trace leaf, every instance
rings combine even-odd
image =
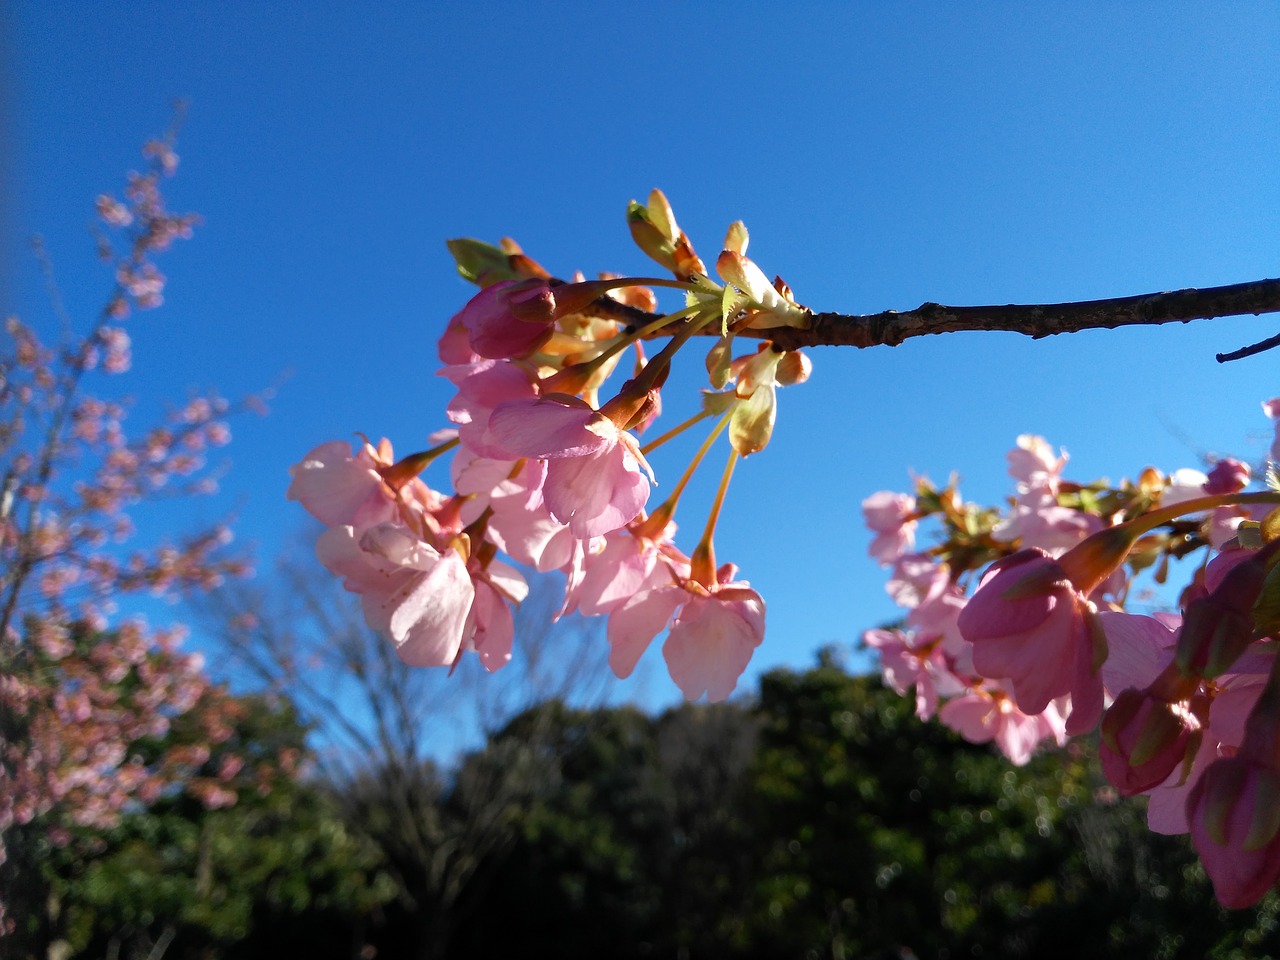
[[[471,238],[458,238],[448,240],[446,244],[457,265],[457,270],[461,276],[471,282],[484,286],[505,280],[519,279],[520,275],[511,267],[509,254],[499,247]]]

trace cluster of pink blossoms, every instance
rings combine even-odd
[[[434,448],[396,460],[386,440],[353,450],[343,441],[321,444],[294,467],[288,494],[328,527],[317,543],[318,558],[360,598],[367,623],[393,641],[401,658],[412,665],[452,667],[469,650],[492,672],[509,661],[513,638],[512,606],[523,600],[528,587],[517,566],[563,573],[567,585],[562,612],[607,617],[611,668],[625,678],[654,639],[666,631],[663,651],[671,676],[687,698],[728,698],[764,635],[765,603],[731,565],[715,563],[714,528],[736,458],[763,450],[773,430],[777,387],[808,379],[808,358],[764,342],[736,359],[731,353],[736,332],[804,324],[808,315],[779,279],[770,284],[746,254],[747,232],[740,223],[731,226],[712,281],[659,191],[644,205],[633,202],[627,216],[635,241],[675,279],[603,277],[595,281],[557,282],[508,240],[501,249],[474,241],[451,242],[460,272],[483,288],[449,323],[439,341],[440,372],[457,390],[446,412],[454,427],[433,435]],[[698,414],[644,446],[638,437],[660,417],[662,387],[676,352],[702,333],[716,334],[707,362],[710,385]],[[673,543],[675,507],[688,481],[717,438],[727,432],[731,453],[702,539],[688,556]],[[708,419],[713,424],[701,448],[663,505],[649,508],[655,476],[647,455],[668,439]],[[450,495],[429,488],[418,474],[445,452],[452,452]],[[655,319],[653,286],[679,289],[685,306]],[[658,336],[668,340],[651,358],[641,344]],[[607,387],[619,367],[631,374],[616,390]]]
[[[181,629],[153,630],[138,620],[119,621],[115,616],[123,596],[139,591],[162,596],[211,587],[247,569],[242,560],[222,555],[231,531],[218,524],[182,541],[123,546],[133,535],[132,509],[159,494],[208,492],[216,483],[205,462],[209,449],[229,442],[228,404],[216,396],[196,397],[143,435],[128,435],[125,403],[87,394],[93,373],[124,374],[132,364],[130,338],[121,325],[131,312],[159,305],[164,282],[153,257],[190,233],[196,217],[168,212],[160,186],[178,163],[169,138],[147,144],[148,171],[130,175],[121,201],[105,195],[96,202],[103,226],[98,254],[112,266],[116,284],[95,321],[79,337],[65,330],[53,347],[14,315],[0,327],[0,888],[7,891],[16,863],[7,859],[15,833],[22,844],[82,845],[87,856],[103,841],[93,832],[114,825],[125,812],[184,791],[210,808],[231,805],[243,789],[270,790],[276,764],[248,763],[233,735],[244,706],[208,679],[200,656],[180,653]],[[4,896],[0,894],[0,938],[14,930]]]
[[[875,535],[869,552],[892,570],[888,592],[907,612],[902,628],[867,631],[864,642],[879,650],[886,683],[901,694],[914,693],[920,718],[934,717],[975,743],[992,741],[1015,763],[1025,763],[1039,743],[1100,730],[1100,760],[1108,778],[1123,795],[1147,795],[1149,828],[1165,834],[1190,833],[1221,903],[1232,908],[1253,904],[1280,880],[1280,666],[1276,654],[1280,628],[1280,495],[1275,488],[1246,493],[1252,470],[1233,458],[1219,460],[1208,473],[1182,469],[1166,476],[1148,467],[1135,483],[1080,485],[1061,477],[1066,460],[1039,437],[1022,436],[1008,459],[1017,490],[1004,509],[984,509],[962,501],[954,484],[940,491],[921,478],[914,495],[882,492],[862,504],[867,523]],[[1167,578],[1172,560],[1198,558],[1175,612],[1140,615],[1125,609]],[[928,517],[942,526],[942,541],[927,549],[916,548],[917,525]],[[1280,399],[1263,405],[1269,417],[1280,417]],[[1270,457],[1280,461],[1280,433]]]

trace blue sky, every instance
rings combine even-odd
[[[661,186],[700,252],[712,257],[732,219],[748,223],[752,256],[814,309],[865,312],[940,303],[1052,302],[1237,282],[1280,275],[1280,14],[1274,4],[1120,4],[762,3],[606,5],[489,3],[94,3],[12,0],[0,8],[10,89],[5,311],[49,322],[41,281],[21,238],[42,232],[72,312],[88,319],[110,282],[94,263],[88,228],[94,196],[117,187],[143,139],[165,128],[174,97],[190,100],[172,206],[201,212],[205,226],[160,263],[170,280],[164,309],[131,320],[139,420],[199,387],[237,396],[284,380],[267,419],[237,422],[222,496],[152,520],[174,530],[236,511],[239,535],[265,562],[296,537],[304,515],[283,499],[288,466],[317,443],[366,431],[411,451],[441,425],[450,388],[435,376],[434,342],[443,324],[470,295],[443,248],[447,237],[514,238],[555,274],[650,271],[625,230],[625,203]],[[1275,353],[1221,367],[1212,356],[1277,332],[1280,318],[1240,318],[1158,329],[1087,333],[1040,342],[1001,333],[921,338],[893,349],[813,351],[814,379],[784,392],[773,445],[738,468],[717,546],[768,599],[770,632],[751,669],[807,664],[816,650],[894,615],[861,527],[859,501],[878,489],[907,487],[909,469],[943,480],[954,469],[971,499],[994,500],[1008,491],[1003,458],[1018,433],[1037,432],[1069,450],[1078,479],[1192,465],[1207,451],[1262,458],[1269,429],[1257,403],[1280,392]],[[667,390],[672,420],[695,403],[701,360],[690,356]],[[719,468],[718,461],[680,515],[692,548]],[[674,483],[686,455],[674,444],[658,478]],[[663,680],[646,687],[659,700],[676,694]]]

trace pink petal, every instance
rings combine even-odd
[[[539,398],[535,400],[519,400],[502,403],[494,411],[489,420],[489,434],[495,447],[502,449],[513,459],[525,457],[545,458],[574,458],[592,454],[616,442],[588,429],[594,419],[604,419],[579,398]]]
[[[1175,634],[1164,624],[1150,617],[1105,611],[1098,615],[1106,636],[1109,656],[1101,668],[1104,684],[1115,695],[1127,688],[1145,689],[1171,661]]]
[[[624,445],[615,444],[594,455],[551,461],[542,495],[552,516],[569,527],[574,536],[584,540],[620,529],[637,516],[646,504],[650,490],[649,480],[640,472],[639,464],[627,455]]]
[[[626,603],[612,612],[608,619],[607,635],[611,648],[609,659],[610,667],[618,677],[624,679],[632,673],[641,655],[656,635],[666,628],[673,614],[689,595],[679,586],[662,587],[634,596]]]
[[[397,653],[401,660],[413,666],[448,666],[455,661],[461,647],[465,626],[476,594],[471,579],[460,557],[454,551],[448,551],[430,571],[417,576],[388,600],[389,608],[388,632],[397,645]]]
[[[723,701],[732,693],[739,678],[745,670],[755,649],[763,640],[763,602],[756,603],[757,609],[737,610],[738,603],[727,603],[716,598],[693,597],[684,606],[671,629],[662,651],[671,676],[687,699],[695,700],[705,692],[710,702]],[[752,605],[742,604],[745,609]]]

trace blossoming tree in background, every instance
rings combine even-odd
[[[1280,280],[1070,304],[961,308],[936,305],[869,316],[812,313],[747,257],[748,234],[741,222],[731,225],[711,274],[680,227],[658,191],[627,209],[632,237],[670,277],[556,280],[509,240],[499,248],[468,239],[450,243],[461,273],[483,288],[446,326],[438,343],[441,372],[457,389],[432,448],[396,459],[388,441],[323,444],[296,465],[288,494],[328,527],[316,547],[321,562],[361,599],[365,617],[410,665],[451,667],[473,650],[491,672],[508,662],[513,608],[527,591],[516,564],[565,574],[564,612],[607,617],[611,667],[624,678],[657,635],[673,680],[688,698],[728,698],[764,634],[765,601],[714,549],[716,522],[737,462],[766,448],[775,426],[778,388],[804,382],[812,370],[804,346],[894,344],[913,336],[962,330],[1008,330],[1038,336],[1084,329],[1280,310]],[[1207,475],[1146,473],[1119,488],[1068,482],[1061,474],[1066,461],[1039,438],[1023,437],[1010,461],[1018,492],[1007,508],[982,510],[922,480],[915,494],[877,493],[864,504],[876,557],[894,569],[889,592],[909,611],[902,629],[870,631],[891,687],[915,694],[918,710],[1024,763],[1038,743],[1101,730],[1104,766],[1119,791],[1150,794],[1152,829],[1191,833],[1224,905],[1254,903],[1280,876],[1280,689],[1273,638],[1280,633],[1280,491],[1251,489],[1248,465],[1224,459]],[[655,428],[672,359],[702,342],[709,383],[697,415],[660,433]],[[688,553],[675,542],[674,516],[689,479],[722,439],[729,449],[710,515]],[[1147,570],[1161,583],[1184,557],[1193,573],[1181,596],[1182,616],[1127,613],[1136,573]],[[650,504],[653,454],[675,435],[699,430],[704,440],[661,504]],[[429,487],[419,476],[429,463],[449,453],[451,494]],[[938,546],[914,549],[914,528],[928,517],[943,524]],[[678,290],[683,302],[672,312],[658,313],[655,288]],[[1230,359],[1277,345],[1270,340],[1224,357]]]
[[[165,281],[153,258],[192,231],[195,217],[168,212],[159,185],[178,166],[172,136],[147,143],[148,170],[130,174],[122,199],[100,196],[97,207],[104,229],[98,252],[114,273],[115,285],[101,313],[81,335],[55,299],[62,338],[50,344],[15,316],[6,318],[0,358],[0,880],[0,934],[14,934],[17,923],[32,931],[47,919],[36,879],[51,849],[78,849],[81,857],[93,856],[101,842],[94,832],[116,824],[122,814],[185,791],[210,809],[234,804],[241,789],[266,790],[281,766],[287,770],[295,758],[252,762],[221,746],[231,737],[244,706],[207,677],[200,655],[181,652],[182,627],[156,629],[119,609],[128,593],[167,598],[182,590],[207,588],[245,569],[242,562],[222,556],[231,532],[220,526],[180,540],[137,546],[129,512],[149,498],[213,490],[206,451],[228,442],[227,403],[214,395],[192,398],[160,424],[133,436],[126,430],[126,404],[89,393],[93,377],[123,375],[130,368],[130,341],[124,325],[131,312],[159,306]]]

